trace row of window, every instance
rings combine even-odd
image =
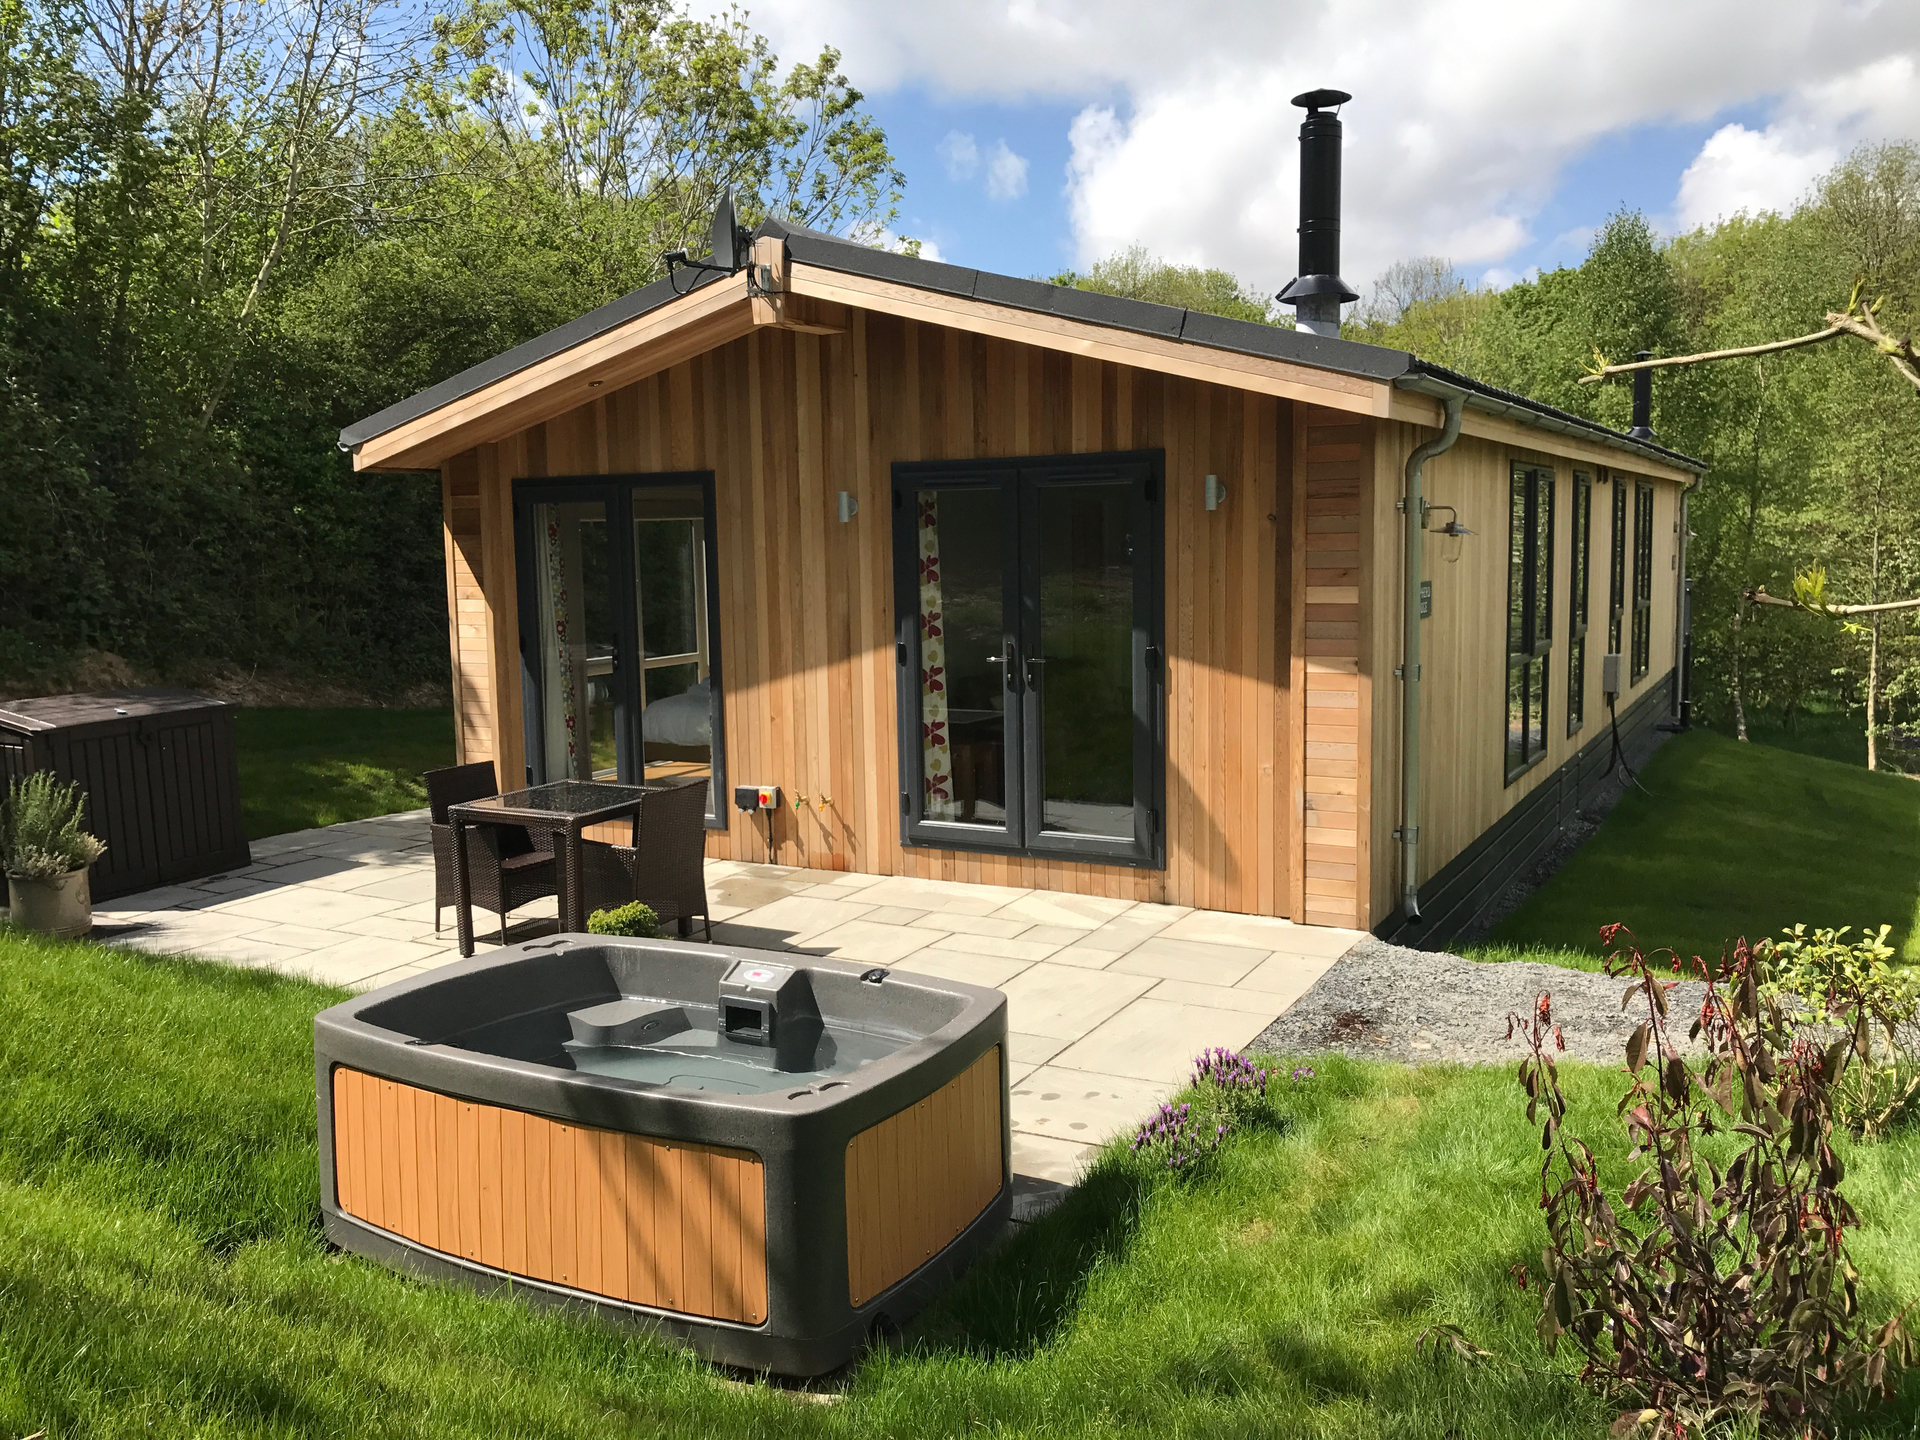
[[[1515,463],[1511,479],[1505,772],[1510,781],[1546,754],[1553,636],[1556,475],[1550,467]],[[1628,482],[1623,475],[1613,482],[1608,607],[1608,651],[1621,654],[1623,634],[1630,625],[1629,682],[1636,684],[1647,675],[1650,660],[1653,529],[1653,486],[1633,484],[1631,593],[1628,586]],[[1578,470],[1572,476],[1570,587],[1566,679],[1566,734],[1576,734],[1585,724],[1592,519],[1594,477]]]

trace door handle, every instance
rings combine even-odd
[[[1019,675],[1017,649],[1011,636],[1004,638],[1001,654],[985,656],[987,663],[1003,666],[1004,685],[1007,692],[1017,692],[1019,685]]]
[[[1027,687],[1032,690],[1039,690],[1045,667],[1048,658],[1041,656],[1028,657],[1025,663]],[[1034,669],[1035,665],[1041,667],[1041,671],[1037,674]]]

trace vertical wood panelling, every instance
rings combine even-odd
[[[497,758],[506,784],[523,764],[511,524],[513,478],[688,468],[715,472],[727,766],[735,782],[779,783],[791,803],[772,819],[779,863],[1042,888],[1299,917],[1289,880],[1298,874],[1297,778],[1288,772],[1301,715],[1295,659],[1291,405],[1265,397],[863,312],[849,312],[845,334],[814,336],[767,328],[448,464],[446,483],[451,584],[460,612],[454,643],[464,758]],[[892,611],[891,468],[895,461],[1149,449],[1166,449],[1167,869],[1163,871],[902,847],[900,842]],[[707,853],[720,858],[767,859],[765,821],[729,812],[727,830],[710,833]],[[1220,511],[1204,510],[1204,477],[1219,474],[1230,496]],[[836,517],[840,490],[860,502],[851,524]]]
[[[335,1188],[342,1212],[415,1242],[501,1271],[638,1304],[753,1324],[766,1319],[765,1178],[759,1158],[747,1152],[696,1146],[570,1124],[443,1096],[339,1066],[333,1073]]]
[[[1304,600],[1305,737],[1303,915],[1311,923],[1365,927],[1371,901],[1361,893],[1367,853],[1361,841],[1359,797],[1367,787],[1370,745],[1362,744],[1364,712],[1361,631],[1365,544],[1371,527],[1362,511],[1371,488],[1371,422],[1341,413],[1309,409],[1295,418],[1303,426],[1305,595]]]
[[[492,701],[492,661],[487,623],[489,577],[483,555],[483,533],[478,452],[468,452],[450,461],[443,473],[443,522],[448,568],[450,637],[456,723],[456,759],[460,764],[494,758],[495,714]],[[491,582],[497,586],[503,577],[494,575]]]
[[[936,1093],[853,1137],[844,1156],[846,1204],[849,1299],[857,1307],[904,1278],[953,1240],[992,1202],[1004,1183],[1001,1060],[997,1045]]]
[[[1606,615],[1612,493],[1605,484],[1595,488],[1590,547],[1591,578],[1584,729],[1568,737],[1566,700],[1573,477],[1575,470],[1597,475],[1604,467],[1467,435],[1424,468],[1424,489],[1429,505],[1451,507],[1471,536],[1456,538],[1427,533],[1423,572],[1432,586],[1432,613],[1422,631],[1420,880],[1423,884],[1605,729],[1607,712],[1599,687],[1607,637]],[[1513,462],[1546,465],[1554,472],[1553,617],[1545,759],[1509,784],[1504,773],[1507,566],[1509,479]],[[1383,701],[1375,717],[1371,886],[1377,923],[1396,902],[1400,885],[1398,845],[1391,839],[1400,808],[1399,681],[1391,674],[1401,655],[1399,517],[1393,506],[1402,489],[1406,456],[1434,431],[1398,422],[1378,422],[1373,512],[1380,561],[1371,583],[1372,678]],[[1666,676],[1674,664],[1677,484],[1655,481],[1652,656],[1648,675],[1617,702],[1622,712]]]

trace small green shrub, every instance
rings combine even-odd
[[[47,770],[13,781],[4,804],[0,804],[0,864],[11,878],[49,880],[89,867],[107,849],[103,842],[81,828],[86,798],[76,782],[61,787]]]
[[[660,924],[654,911],[642,902],[636,901],[617,908],[595,910],[588,918],[588,933],[639,938],[657,938],[660,933]]]
[[[1812,1032],[1837,1032],[1848,1044],[1848,1062],[1832,1092],[1836,1120],[1862,1138],[1875,1138],[1908,1114],[1920,1092],[1920,1055],[1913,1054],[1910,1028],[1920,1010],[1920,977],[1889,964],[1895,953],[1885,942],[1891,928],[1887,924],[1849,944],[1844,938],[1850,928],[1808,930],[1797,924],[1780,941],[1761,947],[1765,978],[1760,994],[1770,1000],[1787,999],[1797,1025]],[[1807,1037],[1821,1042],[1833,1040],[1833,1033],[1816,1033]],[[1885,1047],[1875,1047],[1874,1032],[1884,1033]]]

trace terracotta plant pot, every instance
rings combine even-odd
[[[16,927],[62,938],[86,936],[92,929],[89,871],[81,868],[51,881],[8,876],[11,924]]]

